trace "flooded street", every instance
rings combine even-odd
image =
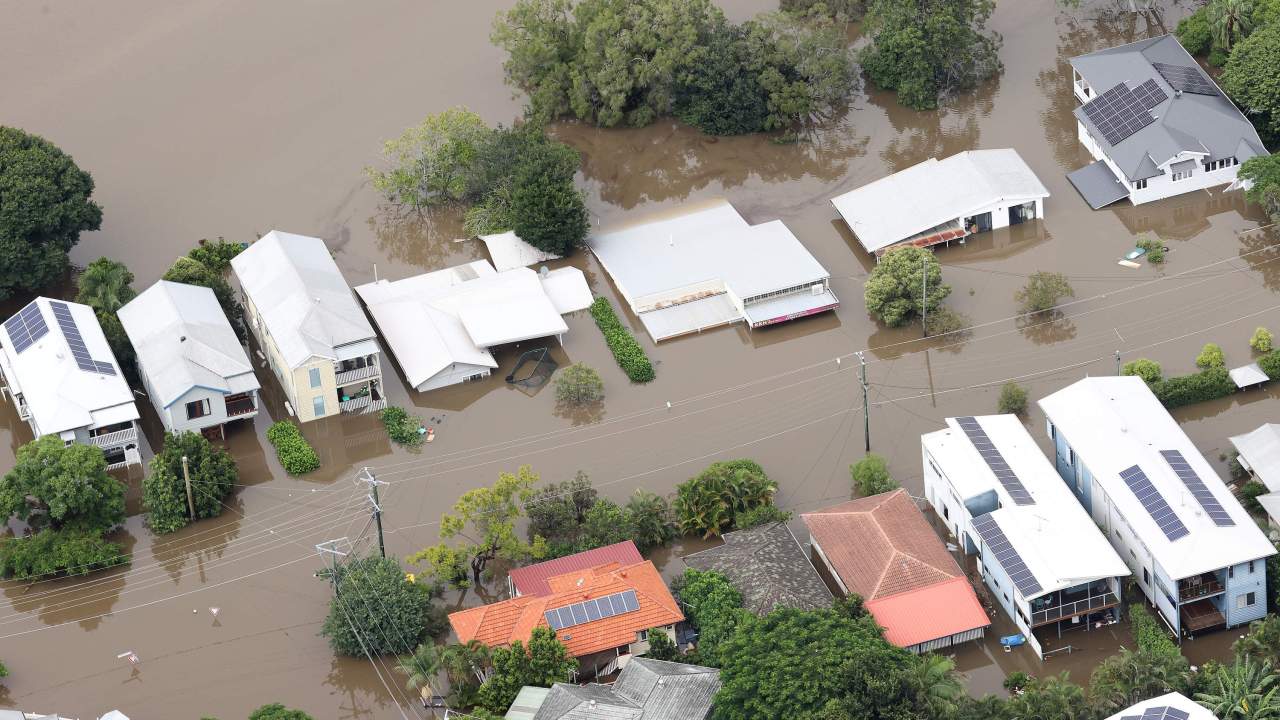
[[[885,92],[860,92],[843,118],[800,144],[774,144],[768,137],[710,138],[665,119],[643,129],[601,129],[563,122],[552,132],[581,151],[591,222],[602,227],[690,201],[726,196],[752,224],[780,218],[830,272],[840,311],[754,332],[736,326],[653,346],[634,317],[627,318],[656,365],[657,381],[641,387],[628,383],[586,312],[571,317],[558,363],[587,362],[604,377],[606,400],[597,414],[559,414],[550,389],[530,396],[502,382],[519,354],[536,343],[495,353],[502,367],[485,381],[422,394],[410,392],[397,368],[385,378],[391,400],[432,421],[437,440],[417,451],[397,449],[372,415],[325,420],[303,426],[324,466],[304,479],[285,476],[264,436],[271,419],[286,417],[276,378],[261,368],[265,414],[228,434],[243,483],[222,516],[157,540],[134,515],[119,538],[133,554],[133,566],[83,579],[0,585],[0,656],[13,673],[0,688],[0,706],[91,717],[116,707],[137,718],[243,717],[260,704],[279,701],[322,718],[400,718],[402,677],[366,661],[335,659],[318,632],[330,599],[314,544],[336,537],[369,538],[364,492],[352,479],[362,465],[390,484],[381,491],[389,552],[404,556],[436,541],[439,516],[464,492],[524,463],[552,482],[585,470],[603,494],[622,501],[637,487],[664,494],[714,460],[752,456],[780,483],[778,503],[800,512],[850,497],[849,464],[863,455],[862,399],[853,352],[867,349],[871,444],[909,491],[921,494],[919,435],[941,427],[946,416],[994,413],[1000,384],[1013,378],[1036,400],[1088,374],[1116,373],[1115,355],[1158,359],[1168,375],[1189,372],[1204,342],[1221,343],[1231,367],[1249,362],[1248,337],[1259,324],[1280,330],[1280,234],[1239,193],[1201,192],[1143,206],[1091,211],[1064,176],[1090,159],[1075,137],[1069,56],[1170,31],[1192,3],[1164,2],[1153,12],[1131,14],[1126,0],[1088,0],[1068,11],[1049,0],[1004,0],[990,22],[1003,36],[1004,73],[978,91],[925,114],[903,109]],[[0,122],[46,136],[95,176],[103,229],[85,235],[71,257],[80,266],[104,254],[127,262],[142,290],[202,237],[247,241],[273,229],[324,237],[351,285],[431,270],[485,256],[481,245],[464,241],[455,211],[405,219],[383,209],[362,173],[386,140],[433,112],[464,104],[493,124],[515,121],[523,104],[502,81],[502,53],[488,44],[490,19],[507,0],[448,4],[403,0],[376,3],[179,0],[159,6],[132,0],[74,6],[2,0],[0,35]],[[975,325],[963,335],[921,340],[919,326],[885,330],[866,316],[861,286],[873,264],[832,209],[829,198],[930,157],[1014,146],[1050,191],[1043,220],[988,233],[939,252],[952,306]],[[993,643],[962,649],[956,658],[974,693],[997,692],[1006,672],[1070,673],[1083,683],[1095,661],[1130,640],[1109,628],[1070,639],[1080,650],[1039,663],[1025,646],[1006,655]],[[1280,390],[1273,386],[1175,413],[1196,445],[1224,474],[1227,438],[1278,418]],[[1014,292],[1039,269],[1065,273],[1075,290],[1074,302],[1054,319],[1018,320]],[[1154,231],[1172,249],[1163,268],[1117,266],[1142,231]],[[0,405],[0,470],[31,434],[9,405]],[[616,290],[595,260],[582,253],[568,261],[584,269],[591,288],[620,307]],[[1193,663],[1226,655],[1237,630],[1189,643]],[[720,3],[736,21],[776,6],[766,0]],[[655,557],[669,577],[693,543]],[[472,606],[493,595],[481,589],[447,598],[451,607]],[[1033,405],[1025,422],[1047,450],[1043,417]],[[137,652],[136,667],[116,656]]]

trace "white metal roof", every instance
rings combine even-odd
[[[1028,201],[1049,196],[1049,192],[1014,149],[990,149],[965,151],[941,160],[932,158],[832,199],[832,203],[868,252],[875,252],[951,220],[966,217],[981,208],[1001,202]]]
[[[629,226],[600,233],[588,239],[589,245],[629,301],[706,282],[720,282],[740,299],[823,280],[830,275],[779,219],[751,227],[726,200],[717,200],[673,213],[667,213]]]
[[[48,330],[45,334],[18,352],[6,326],[0,325],[0,362],[13,390],[22,393],[40,434],[54,434],[78,428],[101,426],[137,419],[139,415],[133,400],[133,395],[107,342],[92,308],[81,304],[38,297],[28,306],[37,308]],[[85,346],[85,350],[93,360],[111,364],[114,374],[87,371],[80,368],[50,306],[50,302],[63,302],[68,308]]]
[[[991,514],[1043,589],[1043,594],[1103,578],[1129,576],[1131,573],[1015,415],[995,415],[975,418],[1035,502],[1030,505],[1016,505],[954,417],[946,420],[948,428],[925,435],[922,441],[965,500],[988,491],[996,491],[1000,508]]]
[[[521,239],[513,230],[500,234],[482,235],[478,238],[486,244],[494,267],[498,272],[523,267],[527,267],[534,264],[551,260],[560,259],[560,256],[542,251]]]
[[[1257,362],[1229,370],[1229,375],[1238,388],[1244,388],[1259,384],[1268,381],[1269,377],[1262,370]]]
[[[1057,428],[1158,562],[1174,580],[1275,554],[1276,550],[1230,492],[1214,470],[1141,379],[1133,376],[1103,376],[1083,379],[1039,401],[1039,405]],[[1119,474],[1137,464],[1190,532],[1171,542]],[[1178,450],[1235,524],[1220,527],[1211,520],[1159,451]]]
[[[1150,709],[1166,707],[1173,708],[1187,713],[1188,720],[1216,720],[1216,716],[1209,710],[1198,703],[1177,692],[1172,692],[1137,703],[1107,718],[1107,720],[1141,720],[1145,712]],[[1156,715],[1157,719],[1161,717],[1172,720],[1172,716],[1166,715]]]
[[[289,367],[299,367],[313,357],[344,359],[340,347],[368,341],[360,355],[378,351],[374,331],[352,295],[350,289],[322,239],[272,230],[232,259],[232,267],[246,295],[252,300]]]
[[[1228,438],[1239,452],[1242,459],[1264,485],[1272,492],[1280,491],[1280,424],[1267,423],[1248,433]]]
[[[226,394],[235,394],[258,389],[259,385],[248,357],[212,291],[208,288],[161,280],[119,309],[118,316],[136,352],[141,370],[147,377],[161,405],[167,407],[193,388],[200,387]]]

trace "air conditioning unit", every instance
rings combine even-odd
[[[818,283],[811,286],[811,294],[816,296],[822,295],[826,291],[825,284],[821,283]]]

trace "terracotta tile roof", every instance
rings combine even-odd
[[[628,565],[641,562],[643,559],[632,540],[622,542],[512,570],[508,575],[518,595],[545,595],[553,592],[548,584],[548,579],[555,576],[586,569],[612,562]]]
[[[901,647],[908,647],[991,625],[990,621],[966,578],[957,577],[926,587],[866,603],[866,608],[885,629],[885,636],[888,641]]]
[[[803,520],[837,575],[848,589],[870,601],[927,587],[964,574],[906,491],[899,489],[892,492],[855,500],[802,515]]]
[[[643,561],[627,565],[611,563],[546,579],[552,594],[534,597],[524,596],[450,614],[449,619],[461,643],[476,639],[489,646],[506,646],[517,640],[527,643],[535,627],[547,625],[543,612],[632,589],[636,592],[638,609],[563,629],[556,634],[572,656],[580,657],[635,642],[637,631],[674,624],[685,618],[652,562]]]

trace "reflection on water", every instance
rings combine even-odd
[[[1051,310],[1046,312],[1020,316],[1016,322],[1023,336],[1037,345],[1051,344],[1070,340],[1076,337],[1077,330],[1074,322],[1060,311],[1056,310]]]
[[[73,622],[86,631],[98,630],[102,622],[102,616],[112,610],[119,600],[129,572],[127,568],[117,568],[105,572],[95,573],[85,578],[67,578],[45,579],[30,583],[11,581],[0,582],[0,586],[14,613],[34,613],[45,626]],[[107,539],[120,545],[122,554],[131,555],[134,551],[136,539],[133,534],[125,530],[119,530],[108,535]],[[0,631],[13,628],[14,618],[8,613],[1,613]]]

